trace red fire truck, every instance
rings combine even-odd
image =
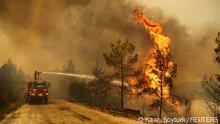
[[[42,72],[35,71],[34,76],[34,80],[29,82],[28,81],[27,90],[25,92],[24,98],[25,96],[25,101],[30,104],[31,103],[35,101],[37,102],[38,101],[45,103],[45,104],[48,103],[48,98],[49,94],[48,89],[50,86],[50,82],[45,81],[40,79],[40,73]]]

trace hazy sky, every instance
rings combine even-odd
[[[132,10],[138,7],[142,7],[146,16],[157,21],[162,23],[167,34],[172,40],[171,48],[173,57],[178,66],[178,77],[185,79],[192,80],[193,78],[200,79],[204,73],[212,72],[216,65],[213,61],[212,51],[215,46],[214,40],[219,30],[220,25],[216,26],[219,22],[220,18],[217,14],[220,10],[218,7],[220,0],[9,0],[0,0],[0,65],[4,63],[9,57],[19,67],[28,72],[32,73],[35,70],[49,71],[57,68],[61,68],[68,60],[73,58],[76,66],[80,73],[89,73],[96,60],[100,61],[105,65],[102,53],[108,49],[110,42],[118,39],[134,41],[137,47],[137,51],[143,53],[143,56],[139,58],[140,63],[145,54],[152,45],[152,43],[149,39],[146,31],[143,27],[135,23],[132,16]],[[194,64],[193,68],[190,66]],[[190,29],[196,29],[191,31]]]
[[[218,24],[219,27],[220,25],[220,0],[139,0],[139,2],[146,6],[155,7],[161,8],[167,15],[171,15],[175,16],[181,20],[181,23],[186,24],[190,26],[198,26],[205,23],[213,23]]]

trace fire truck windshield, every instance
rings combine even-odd
[[[43,89],[48,88],[48,86],[46,82],[44,83],[33,83],[32,88],[35,89]]]

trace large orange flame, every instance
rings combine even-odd
[[[174,100],[171,100],[170,95],[170,86],[165,83],[161,83],[161,79],[160,75],[162,74],[167,78],[168,78],[172,77],[172,73],[174,65],[173,61],[170,59],[167,60],[167,68],[169,68],[165,70],[165,72],[160,70],[156,64],[156,52],[160,51],[161,54],[162,52],[162,57],[167,58],[165,57],[169,56],[169,50],[170,38],[167,36],[165,34],[163,30],[163,26],[159,23],[146,17],[141,10],[137,9],[136,8],[133,12],[134,18],[137,24],[143,24],[146,30],[148,30],[151,40],[152,41],[153,41],[154,46],[150,51],[145,62],[143,62],[147,65],[148,65],[144,70],[144,77],[146,81],[146,82],[144,85],[145,87],[155,89],[158,95],[160,96],[161,89],[160,88],[161,84],[163,87],[163,91],[162,89],[163,94],[163,98],[167,101],[167,104],[171,104],[171,103],[179,109],[176,110],[181,111],[183,110],[181,106],[180,105],[179,101],[176,100],[177,101],[173,102]]]
[[[143,24],[147,31],[148,29],[150,36],[150,37],[154,43],[154,47],[149,53],[149,55],[146,61],[145,60],[145,64],[149,65],[144,71],[146,79],[147,77],[149,82],[149,85],[146,85],[150,87],[150,88],[157,89],[158,95],[160,95],[160,78],[158,75],[160,74],[152,73],[152,70],[157,70],[159,73],[160,70],[157,69],[155,62],[156,61],[154,56],[155,56],[156,49],[160,50],[163,55],[164,56],[168,55],[169,51],[169,48],[170,38],[165,35],[163,30],[163,26],[159,23],[149,19],[143,14],[143,12],[138,9],[135,9],[133,12],[135,19],[135,21],[139,24]],[[163,96],[164,98],[168,98],[170,93],[170,89],[169,86],[164,86],[163,89]],[[173,65],[173,61],[169,61],[169,67],[168,71],[165,72],[165,76],[169,77],[172,70]]]

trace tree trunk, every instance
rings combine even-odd
[[[160,90],[161,88],[160,93],[160,115],[159,113],[160,120],[162,118],[162,114],[163,100],[163,81],[161,81],[160,86]]]
[[[218,124],[220,124],[220,113],[217,114],[218,118]]]
[[[95,90],[94,101],[95,106],[97,106],[97,101],[96,103],[97,99],[97,90]]]
[[[124,84],[123,86],[124,82],[124,78],[123,69],[123,58],[121,58],[121,82],[122,80],[121,87],[121,110],[125,109],[124,108],[124,96],[123,91],[124,87],[123,89]]]

